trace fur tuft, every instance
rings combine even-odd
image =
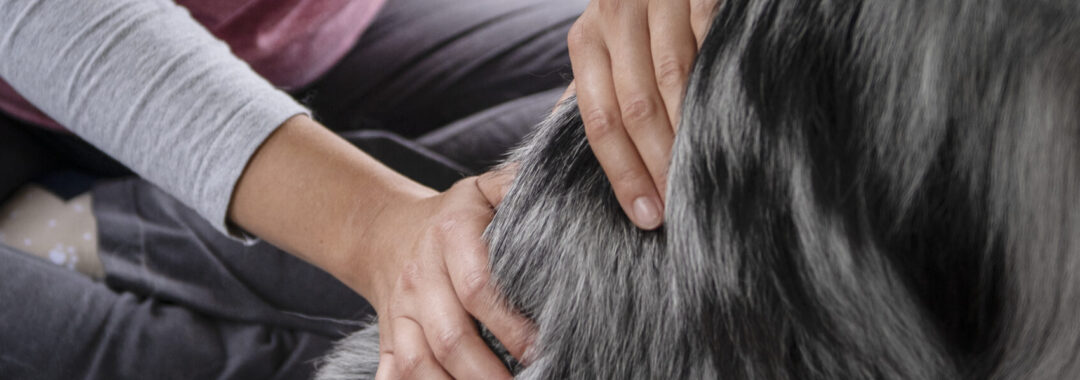
[[[565,104],[510,160],[520,163],[520,173],[487,232],[493,275],[507,301],[538,323],[539,333],[530,366],[517,373],[519,379],[601,378],[606,379],[704,378],[775,379],[1056,379],[1080,377],[1080,169],[1080,8],[1068,1],[1030,0],[887,1],[725,0],[718,12],[691,76],[670,169],[665,227],[652,233],[636,229],[622,213],[603,172],[587,144],[575,103]],[[350,339],[327,361],[363,379],[374,367],[370,332]]]

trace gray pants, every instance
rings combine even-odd
[[[332,341],[357,328],[373,312],[367,303],[327,274],[266,244],[245,247],[222,237],[186,207],[137,178],[98,182],[93,188],[106,281],[97,282],[6,246],[0,246],[0,379],[215,379],[309,379],[315,360],[328,350]],[[408,140],[376,133],[342,132],[364,149],[399,170],[440,189],[465,173],[475,172],[488,165],[547,114],[570,75],[565,43],[566,31],[584,7],[586,0],[392,0],[348,57],[315,84],[297,94],[325,124],[339,131],[381,129],[407,136]],[[33,136],[33,140],[49,145],[50,137]]]

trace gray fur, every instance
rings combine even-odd
[[[519,379],[582,379],[735,378],[768,379],[1031,379],[1076,378],[1080,373],[1080,278],[1080,94],[1080,10],[1067,1],[891,1],[726,0],[719,11],[691,78],[670,170],[665,227],[655,232],[638,231],[622,214],[607,181],[586,142],[575,104],[567,103],[510,160],[520,163],[520,172],[488,231],[492,273],[508,303],[534,320],[540,328],[530,365],[516,374]],[[342,344],[318,378],[365,378],[378,363],[371,328]]]
[[[321,380],[342,380],[373,379],[379,362],[379,335],[377,323],[372,324],[338,342],[332,352],[321,360],[318,372],[315,378]]]

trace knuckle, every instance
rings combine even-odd
[[[468,225],[474,222],[473,218],[488,212],[490,210],[467,208],[463,207],[455,210],[456,214],[439,217],[436,223],[434,231],[437,238],[436,240],[445,245],[458,247],[462,242],[472,238],[467,235],[469,230]],[[443,253],[445,254],[445,248]]]
[[[653,118],[657,113],[657,109],[658,107],[655,102],[650,99],[643,97],[638,97],[625,104],[622,110],[623,121],[629,124],[636,124]]]
[[[462,216],[444,212],[434,216],[430,231],[432,236],[435,241],[444,244],[454,239],[459,234],[462,221]],[[460,213],[460,208],[454,211]]]
[[[421,280],[422,275],[419,263],[413,262],[408,262],[402,269],[399,280],[402,290],[407,291],[411,291],[416,289]]]
[[[662,88],[681,88],[683,87],[689,72],[689,65],[682,62],[673,56],[667,56],[659,60],[656,67],[658,85]]]
[[[594,108],[586,113],[583,119],[587,135],[594,137],[602,137],[611,133],[615,127],[615,118],[608,112],[599,108]]]
[[[455,216],[444,215],[442,216],[438,216],[437,219],[436,231],[440,234],[446,236],[453,235],[457,228],[458,222]]]
[[[433,342],[433,352],[438,360],[443,361],[453,354],[464,340],[465,332],[462,328],[452,327],[440,331],[436,337],[435,342]]]
[[[417,352],[409,352],[407,353],[397,353],[394,355],[396,368],[403,377],[414,374],[424,361],[424,356]]]
[[[475,309],[483,301],[483,295],[488,286],[490,279],[489,274],[485,271],[475,271],[466,275],[463,282],[463,287],[460,296],[461,300],[468,308]]]

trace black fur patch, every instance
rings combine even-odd
[[[665,227],[656,233],[636,230],[623,215],[587,143],[573,102],[546,123],[512,159],[521,163],[519,176],[488,231],[493,273],[509,303],[537,321],[540,331],[531,365],[517,375],[525,379],[644,379],[679,378],[828,379],[1076,378],[1080,348],[1080,161],[1080,12],[1075,2],[1010,0],[898,1],[727,0],[719,9],[690,81],[670,172]],[[331,370],[338,361],[378,365],[360,354],[329,360]]]

